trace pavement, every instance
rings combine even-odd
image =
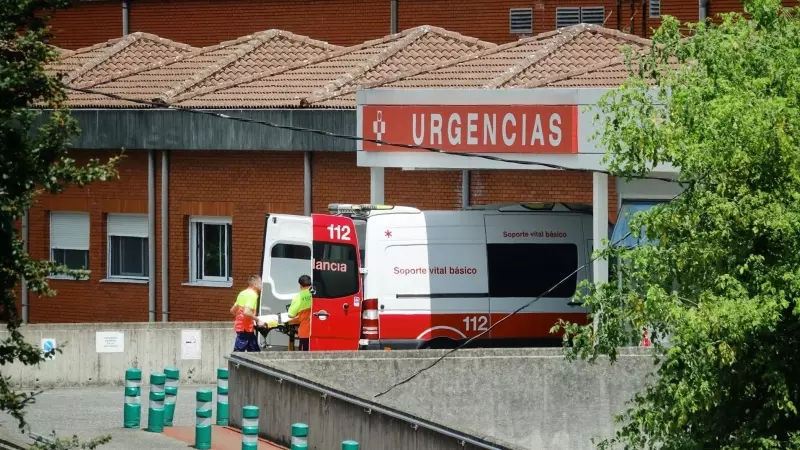
[[[154,450],[185,450],[192,447],[194,440],[195,406],[195,393],[198,388],[213,388],[213,386],[180,386],[172,428],[166,426],[163,434],[144,431],[147,425],[147,387],[142,390],[142,405],[141,430],[123,428],[123,388],[119,386],[68,388],[48,390],[36,397],[36,403],[28,407],[26,417],[30,432],[45,437],[51,437],[54,431],[59,438],[68,438],[76,435],[83,441],[102,436],[111,436],[111,441],[101,446],[98,450],[128,450],[138,448]],[[22,446],[30,446],[33,442],[27,433],[21,434],[13,417],[0,412],[0,439]],[[241,434],[232,428],[214,426],[212,450],[241,449]],[[263,440],[259,445],[259,449],[282,449]]]

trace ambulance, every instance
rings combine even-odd
[[[480,206],[458,211],[426,211],[404,206],[340,204],[329,205],[330,214],[294,215],[270,214],[266,216],[262,270],[263,288],[260,301],[260,313],[285,311],[299,288],[297,281],[301,274],[312,276],[311,351],[386,349],[450,348],[484,332],[473,344],[477,346],[504,347],[559,346],[562,338],[549,332],[558,319],[587,324],[587,310],[571,301],[581,280],[591,277],[591,265],[575,272],[589,260],[593,247],[591,206],[561,203],[524,203]],[[502,319],[566,278],[562,284],[517,314],[488,329]],[[267,345],[286,347],[289,339],[282,333],[268,333]]]

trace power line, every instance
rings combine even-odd
[[[439,148],[411,144],[397,143],[316,129],[311,128],[277,124],[272,122],[228,115],[216,112],[153,101],[131,98],[92,89],[63,85],[65,89],[89,94],[100,95],[117,100],[150,106],[188,112],[191,113],[216,117],[221,119],[263,125],[273,128],[306,133],[354,141],[360,141],[395,147],[426,151],[436,153],[473,158],[478,158],[498,162],[528,166],[535,166],[544,167],[556,170],[570,171],[586,173],[599,173],[607,175],[613,175],[610,171],[594,169],[576,168],[551,163],[510,159],[489,155],[444,150]],[[684,183],[688,182],[665,177],[643,176],[631,175],[630,178],[655,180],[673,183]]]
[[[456,347],[448,351],[427,366],[420,369],[404,379],[394,384],[387,389],[373,396],[373,398],[377,398],[386,394],[395,388],[409,382],[426,371],[432,368],[443,360],[448,356],[463,348],[480,337],[488,333],[499,324],[537,302],[546,295],[550,293],[567,280],[600,258],[600,254],[579,267],[556,283],[546,291],[519,308],[505,316],[491,325],[485,330],[460,344]],[[611,244],[612,247],[617,245],[631,235],[632,231],[630,229],[625,235]],[[689,189],[687,188],[673,197],[669,202],[673,201],[686,193]]]

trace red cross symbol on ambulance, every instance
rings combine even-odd
[[[386,122],[382,118],[382,111],[378,111],[376,115],[377,116],[375,121],[373,121],[373,131],[375,134],[378,141],[382,140],[382,135],[386,133]],[[381,146],[381,143],[377,143],[378,146]]]

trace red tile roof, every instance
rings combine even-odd
[[[492,44],[435,27],[423,26],[337,51],[302,64],[287,67],[265,74],[259,74],[234,80],[176,97],[175,101],[184,106],[232,108],[244,108],[318,106],[331,107],[317,103],[336,91],[402,73],[423,65],[429,65],[438,61],[448,60],[496,46]]]
[[[356,89],[381,86],[399,88],[534,88],[543,86],[580,87],[616,87],[629,76],[622,55],[622,48],[627,45],[638,51],[647,51],[652,41],[598,26],[581,24],[499,46],[435,27],[421,26],[351,47],[343,48],[280,30],[269,30],[212,46],[198,49],[144,33],[137,33],[63,55],[50,69],[67,73],[64,81],[74,86],[112,93],[131,98],[201,108],[288,108],[297,107],[354,108]],[[70,93],[70,107],[145,107],[139,104],[114,100],[99,94]]]
[[[174,96],[247,75],[268,72],[280,67],[301,63],[315,57],[327,54],[341,48],[319,41],[278,30],[269,30],[211,46],[198,49],[169,58],[159,59],[127,70],[109,74],[80,83],[71,83],[77,87],[119,94],[141,100],[155,100],[169,102]],[[70,107],[95,106],[141,107],[141,104],[112,100],[98,94],[77,93],[70,96]]]

